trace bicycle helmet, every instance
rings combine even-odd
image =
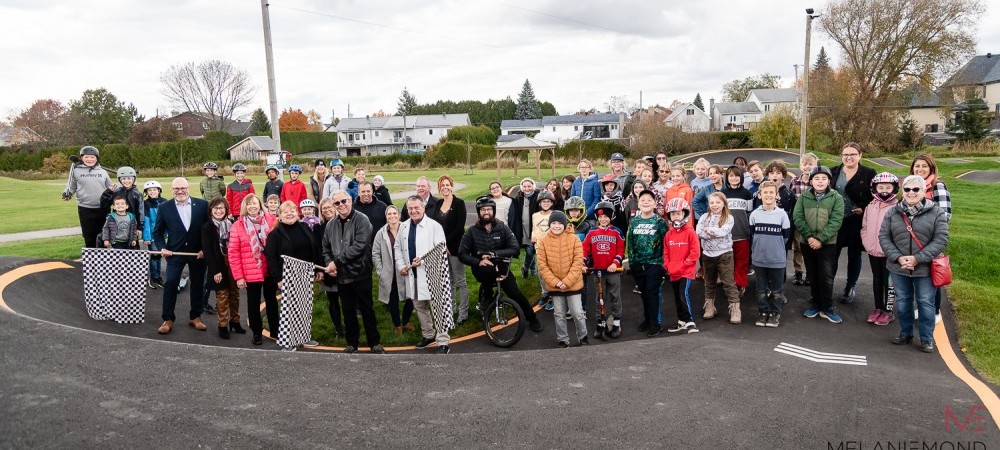
[[[311,199],[305,199],[300,202],[299,206],[300,208],[311,207],[316,208],[316,203]]]
[[[137,178],[137,173],[134,168],[127,166],[122,166],[118,168],[116,176],[119,180],[126,177]]]
[[[234,173],[239,171],[246,172],[246,170],[247,170],[245,165],[241,163],[237,163],[232,166],[232,170]]]
[[[581,210],[586,210],[586,205],[584,200],[579,196],[570,196],[566,201],[563,209],[567,212],[574,209]]]
[[[488,207],[492,209],[495,214],[496,208],[496,203],[491,197],[487,196],[482,196],[476,199],[475,208],[478,214],[479,210],[482,208]]]
[[[605,215],[609,217],[613,218],[615,209],[613,203],[605,201],[601,201],[596,205],[594,210],[595,216],[600,216]]]
[[[555,198],[552,192],[546,189],[545,189],[538,193],[537,197],[536,202],[540,203],[543,200],[548,200],[554,202]]]
[[[90,155],[94,156],[99,157],[99,151],[96,147],[92,146],[85,146],[80,149],[79,154],[81,156]]]
[[[898,177],[891,173],[887,172],[881,172],[874,177],[871,182],[870,188],[873,198],[882,202],[887,202],[898,195],[900,187]],[[877,185],[885,183],[892,185],[892,191],[889,193],[879,193],[877,190]]]
[[[265,169],[265,174],[270,171],[273,170],[277,172],[278,172],[278,168],[274,165],[267,165]]]
[[[602,187],[606,185],[608,183],[614,183],[616,188],[618,187],[618,183],[617,178],[613,173],[608,173],[601,181]]]
[[[338,166],[344,167],[344,163],[339,159],[332,159],[330,163],[330,167],[336,166],[340,165]]]
[[[219,166],[216,163],[212,162],[206,162],[203,166],[203,170],[207,170],[209,169],[214,170],[218,170]]]
[[[668,201],[666,210],[668,217],[668,219],[674,228],[679,229],[685,225],[690,219],[690,210],[688,202],[682,198],[674,198]],[[674,221],[669,218],[669,214],[673,212],[677,212],[679,211],[683,212],[684,214],[683,218],[679,221]]]
[[[302,173],[302,169],[300,165],[296,164],[292,164],[288,169],[289,172],[297,172],[301,174]]]
[[[145,183],[143,187],[143,192],[150,188],[156,188],[160,190],[162,193],[162,188],[161,184],[157,181],[155,180],[150,180]]]
[[[830,181],[833,182],[832,172],[829,167],[825,166],[818,165],[810,172],[809,179],[810,183],[813,177],[818,174],[825,174]]]

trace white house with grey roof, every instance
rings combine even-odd
[[[759,122],[763,113],[756,102],[720,102],[714,104],[712,111],[712,115],[714,126],[716,131],[747,131]]]
[[[711,117],[701,109],[692,103],[686,103],[675,108],[671,114],[662,121],[668,126],[677,127],[688,133],[709,131],[711,124]]]
[[[626,116],[622,113],[603,113],[601,114],[549,116],[545,116],[540,119],[514,120],[505,120],[501,122],[501,136],[518,134],[532,136],[538,139],[560,144],[571,140],[582,139],[618,139],[622,137],[622,130]]]
[[[755,103],[760,111],[765,115],[771,111],[781,107],[793,108],[797,117],[798,113],[798,90],[795,88],[778,88],[776,89],[752,89],[748,95],[746,102],[751,102]]]
[[[469,114],[455,114],[415,115],[381,117],[343,118],[336,126],[328,127],[326,131],[338,133],[338,148],[343,155],[384,155],[412,151],[422,151],[428,147],[436,144],[454,127],[471,125]]]

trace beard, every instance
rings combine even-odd
[[[479,216],[477,223],[481,226],[491,225],[495,223],[494,217],[492,215],[489,215],[485,216]]]

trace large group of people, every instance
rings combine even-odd
[[[792,284],[810,286],[809,306],[802,315],[842,323],[833,294],[840,252],[847,248],[847,281],[838,302],[849,304],[861,298],[856,286],[862,269],[861,252],[867,252],[873,277],[872,310],[866,321],[883,327],[898,319],[900,330],[893,344],[912,343],[915,322],[921,351],[934,352],[933,328],[941,293],[931,282],[930,263],[947,247],[951,200],[931,155],[916,156],[905,179],[863,165],[861,145],[850,142],[841,148],[841,164],[828,168],[811,152],[799,158],[799,174],[791,174],[783,161],[749,161],[739,156],[726,168],[701,158],[689,166],[669,163],[666,152],[634,160],[631,172],[622,153],[612,154],[602,175],[587,158],[577,164],[578,173],[544,181],[525,178],[506,192],[500,180],[489,183],[488,194],[475,200],[476,223],[466,229],[466,202],[455,195],[456,180],[445,174],[436,180],[439,197],[431,196],[431,179],[419,177],[401,209],[394,205],[381,174],[368,181],[365,168],[356,168],[350,178],[341,159],[315,161],[307,184],[300,164],[288,166],[288,180],[281,180],[279,167],[266,166],[263,197],[259,197],[243,163],[232,164],[233,180],[226,184],[215,162],[204,163],[199,198],[191,196],[189,181],[179,176],[171,182],[172,200],[164,200],[159,182],[149,180],[139,191],[135,169],[118,167],[116,184],[99,164],[99,149],[86,145],[70,173],[63,199],[76,195],[85,246],[159,251],[149,265],[151,287],[163,289],[161,335],[170,333],[176,320],[174,309],[183,270],[190,272],[189,325],[202,331],[206,292],[215,292],[219,336],[244,333],[239,312],[240,291],[246,291],[251,342],[263,344],[262,300],[271,336],[278,334],[278,293],[282,288],[282,254],[315,263],[315,280],[326,294],[336,336],[347,341],[346,353],[358,352],[362,325],[372,353],[383,353],[371,291],[377,277],[378,299],[388,309],[396,335],[415,328],[409,321],[415,312],[422,336],[416,348],[435,346],[437,353],[449,353],[449,329],[469,319],[470,303],[465,266],[481,284],[480,299],[496,285],[521,306],[532,331],[544,329],[537,314],[519,289],[504,260],[522,257],[521,278],[536,277],[542,294],[536,306],[553,312],[558,347],[622,336],[622,277],[630,277],[643,305],[638,330],[651,337],[664,332],[699,332],[698,322],[726,314],[733,325],[744,322],[741,304],[753,276],[757,309],[755,326],[780,327],[789,258],[793,269]],[[420,257],[442,243],[447,248],[452,292],[442,293],[431,284]],[[604,303],[592,316],[604,314],[592,335],[587,332],[587,297],[598,286]],[[677,323],[665,325],[661,303],[664,283],[671,285]],[[455,303],[455,317],[442,318],[434,315],[435,294]],[[703,314],[697,314],[691,288],[699,278],[704,284]],[[717,287],[721,285],[726,308],[716,309]],[[166,280],[162,278],[160,254],[166,261]]]

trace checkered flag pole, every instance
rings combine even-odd
[[[279,327],[277,342],[279,346],[286,348],[297,347],[311,340],[311,327],[313,304],[313,288],[312,284],[315,265],[311,262],[301,260],[282,254],[282,297],[280,302]]]
[[[421,257],[421,265],[427,276],[432,298],[430,303],[432,308],[432,313],[436,328],[447,331],[455,328],[453,312],[452,290],[450,276],[450,269],[446,243],[442,242],[438,244],[426,254]]]
[[[139,250],[96,248],[82,248],[84,295],[88,315],[95,320],[110,320],[121,324],[126,323],[135,324],[144,322],[149,256],[148,252]]]

